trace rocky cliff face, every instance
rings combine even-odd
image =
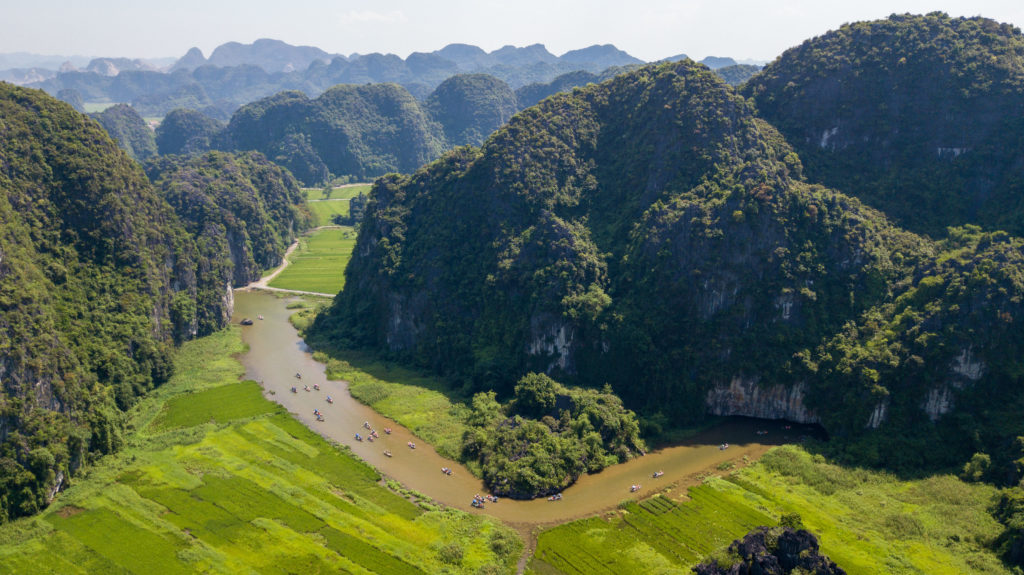
[[[710,414],[722,416],[737,415],[768,419],[783,419],[799,423],[821,423],[817,414],[805,405],[806,385],[802,382],[791,385],[777,384],[766,386],[759,385],[758,378],[732,377],[728,385],[718,384],[707,391],[705,403]]]

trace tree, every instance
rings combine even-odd
[[[521,379],[515,387],[514,411],[525,416],[538,418],[553,411],[556,402],[557,388],[557,383],[545,374],[529,373]]]

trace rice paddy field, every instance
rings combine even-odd
[[[936,476],[919,480],[900,480],[884,473],[836,466],[795,446],[783,446],[770,451],[758,463],[722,477],[711,477],[684,493],[667,492],[642,502],[624,504],[615,513],[565,524],[542,532],[527,572],[540,574],[561,573],[613,574],[644,573],[690,573],[691,566],[758,525],[776,525],[782,513],[799,513],[804,526],[818,536],[822,552],[851,574],[916,574],[1011,573],[987,548],[1002,530],[998,523],[986,512],[997,490],[989,485],[965,483],[953,476]]]
[[[270,287],[330,294],[337,294],[344,286],[344,271],[355,245],[356,234],[353,228],[348,226],[316,230],[308,236],[300,238],[298,248],[288,257],[290,264],[270,283]]]
[[[334,188],[331,193],[329,200],[348,200],[362,193],[367,195],[374,184],[370,183],[361,183],[359,184],[351,184]],[[314,201],[324,199],[323,188],[301,188],[305,196],[307,201]]]
[[[0,526],[0,573],[468,573],[500,573],[512,570],[523,546],[515,532],[492,521],[453,510],[443,510],[416,494],[386,487],[375,470],[322,439],[262,396],[256,382],[237,382],[242,369],[232,355],[242,351],[237,329],[185,344],[178,357],[175,377],[132,410],[126,448],[95,465],[41,515]]]
[[[349,210],[350,204],[349,200],[335,199],[329,200],[320,200],[306,202],[314,218],[314,226],[320,226],[333,225],[335,215],[346,216],[349,214]]]

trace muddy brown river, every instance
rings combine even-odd
[[[772,446],[797,440],[799,434],[811,432],[807,427],[776,422],[736,418],[693,437],[684,444],[658,450],[630,461],[581,478],[564,492],[561,501],[501,499],[499,503],[488,503],[483,510],[470,507],[474,494],[487,494],[484,484],[459,463],[442,457],[429,445],[401,425],[382,416],[349,396],[346,382],[327,380],[324,365],[316,361],[288,319],[293,310],[285,309],[289,299],[255,291],[235,291],[235,324],[243,318],[253,318],[254,325],[242,327],[242,336],[250,351],[242,357],[247,377],[263,383],[265,396],[283,406],[309,427],[329,439],[345,445],[386,476],[445,505],[477,513],[485,513],[506,522],[523,526],[550,524],[597,514],[627,500],[649,496],[676,482],[692,482],[697,473],[714,470],[720,463],[744,457],[757,458]],[[355,440],[356,432],[365,437],[364,421],[368,421],[381,437],[373,442]],[[317,422],[312,410],[321,410],[325,421]],[[312,388],[319,384],[320,391],[303,392],[304,384]],[[455,470],[452,476],[442,473],[443,466]],[[637,493],[629,490],[634,483],[643,486]],[[657,479],[651,476],[660,470],[665,473]],[[719,449],[724,442],[729,444],[728,450]],[[298,393],[289,392],[293,385],[298,387]],[[406,443],[413,442],[417,447],[411,450]],[[384,450],[390,450],[392,457],[385,456]],[[390,436],[382,430],[391,427]],[[333,404],[325,400],[330,394]]]

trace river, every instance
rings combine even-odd
[[[612,508],[624,500],[649,496],[674,483],[689,484],[700,472],[711,471],[728,460],[739,462],[745,454],[753,461],[773,446],[797,440],[800,433],[812,433],[811,428],[782,422],[736,418],[697,435],[682,445],[665,448],[591,475],[584,475],[563,493],[561,501],[516,501],[507,498],[478,510],[470,506],[474,494],[486,494],[484,484],[459,463],[439,456],[431,446],[397,423],[382,416],[349,396],[346,382],[327,380],[324,365],[316,362],[288,318],[295,311],[285,308],[290,298],[279,298],[265,292],[235,291],[235,324],[243,317],[255,319],[254,325],[242,327],[242,336],[250,351],[242,357],[247,377],[263,383],[265,397],[284,406],[303,423],[330,440],[349,446],[353,452],[386,476],[445,505],[477,513],[484,513],[520,527],[558,523],[599,513]],[[365,436],[364,420],[377,430],[381,438],[373,442],[355,440],[355,433]],[[316,408],[324,414],[324,422],[318,422],[312,412]],[[321,387],[319,391],[303,392],[304,385]],[[442,467],[453,468],[453,476],[443,474]],[[629,490],[634,483],[643,486],[637,493]],[[665,474],[656,479],[651,476],[659,470]],[[291,386],[298,386],[298,393],[290,393]],[[719,448],[723,442],[730,445],[725,451]],[[385,427],[393,429],[389,436],[383,432]],[[416,448],[411,450],[406,443],[415,442]],[[332,396],[333,404],[325,402],[328,395]],[[385,456],[384,450],[390,450],[392,457]]]

